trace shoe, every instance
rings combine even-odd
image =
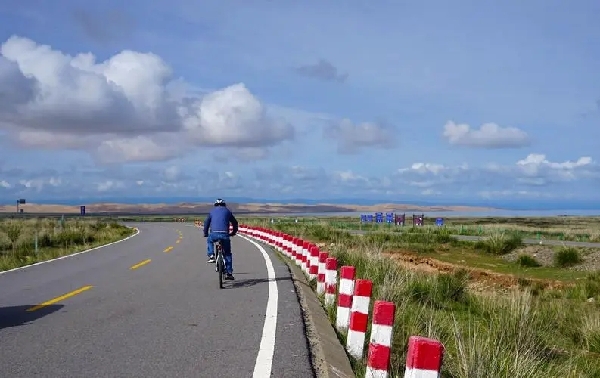
[[[216,260],[214,255],[212,255],[208,258],[207,263],[214,263]]]
[[[225,279],[228,280],[233,280],[235,279],[233,275],[231,273],[227,273],[229,274],[226,274]]]

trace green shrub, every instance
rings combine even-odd
[[[520,266],[529,268],[540,267],[541,265],[534,257],[527,255],[523,254],[518,257],[517,262]]]
[[[511,234],[507,236],[505,233],[498,233],[500,234],[495,234],[486,239],[476,242],[475,247],[488,253],[495,255],[504,255],[509,253],[520,247],[522,244],[522,240],[520,236],[516,234]]]
[[[573,266],[579,264],[582,260],[582,259],[578,250],[572,247],[562,247],[554,256],[554,266],[564,268]]]

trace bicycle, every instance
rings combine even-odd
[[[225,264],[223,254],[223,248],[220,240],[218,240],[214,242],[214,244],[216,253],[215,256],[216,256],[215,261],[215,271],[220,274],[219,275],[219,288],[223,289],[223,280],[226,273],[225,272]]]

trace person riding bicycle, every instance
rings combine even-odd
[[[214,203],[214,207],[205,219],[203,231],[205,237],[207,237],[207,247],[208,263],[215,263],[214,245],[213,243],[220,239],[223,247],[223,256],[225,264],[226,275],[225,279],[230,280],[234,280],[233,274],[232,259],[231,242],[230,237],[235,236],[238,231],[238,222],[234,215],[226,206],[225,201],[219,198]],[[230,233],[229,229],[230,222],[233,228]]]

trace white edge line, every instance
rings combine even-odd
[[[28,268],[60,260],[79,255],[92,251],[99,249],[125,241],[136,236],[141,232],[139,228],[135,227],[127,227],[132,228],[136,230],[134,234],[122,239],[86,250],[63,256],[53,259],[47,260],[24,266],[0,272],[0,275],[7,273],[25,269]]]
[[[253,378],[267,378],[271,377],[272,367],[275,345],[278,305],[278,287],[272,262],[268,254],[262,246],[254,241],[245,236],[238,234],[241,237],[254,245],[262,254],[266,264],[269,282],[268,298],[264,325],[259,349],[253,373]]]

